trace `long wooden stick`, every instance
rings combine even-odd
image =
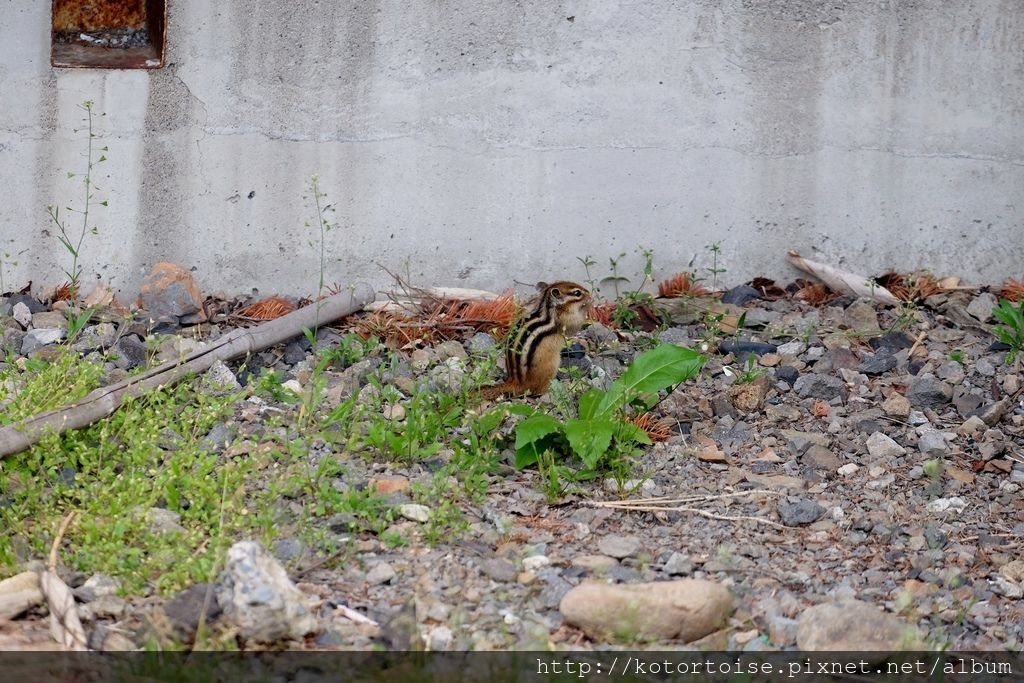
[[[0,429],[0,458],[28,449],[51,430],[59,434],[89,425],[115,412],[126,400],[175,383],[190,375],[204,372],[217,361],[226,361],[267,348],[301,334],[303,329],[325,324],[355,312],[374,299],[376,293],[367,285],[359,285],[250,329],[237,329],[215,341],[204,349],[161,365],[117,383],[97,389],[76,403],[40,414]]]

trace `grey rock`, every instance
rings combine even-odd
[[[480,567],[483,572],[493,580],[506,583],[514,581],[517,577],[518,571],[513,563],[503,558],[489,558],[484,560],[480,563]]]
[[[120,581],[116,578],[101,574],[96,574],[87,579],[83,584],[72,591],[74,595],[80,602],[89,603],[102,597],[116,595],[120,589],[121,585]]]
[[[466,343],[467,350],[471,353],[482,353],[495,346],[496,342],[492,336],[482,332],[478,332],[471,337]]]
[[[835,472],[838,468],[842,466],[842,461],[830,450],[819,445],[815,444],[809,447],[802,457],[803,462],[817,469],[829,472]]]
[[[281,562],[289,562],[303,556],[307,549],[305,544],[301,541],[295,538],[283,538],[275,541],[273,545],[273,555]]]
[[[130,370],[144,364],[147,359],[147,349],[145,344],[135,335],[127,335],[118,340],[112,349],[113,361],[117,368],[124,370]]]
[[[692,560],[686,555],[678,552],[673,552],[663,566],[663,571],[670,576],[683,576],[692,574],[694,567]]]
[[[983,292],[978,295],[967,305],[966,310],[973,317],[983,322],[990,320],[992,316],[992,309],[998,305],[998,301],[994,295],[988,292]]]
[[[988,377],[993,377],[996,373],[996,369],[992,362],[987,358],[982,357],[977,360],[974,365],[974,370],[979,374]]]
[[[810,500],[803,499],[793,503],[780,503],[778,506],[778,512],[781,520],[784,525],[792,527],[809,524],[818,520],[825,513],[825,508]]]
[[[790,385],[791,387],[794,386],[800,375],[799,371],[794,367],[786,365],[777,367],[774,370],[775,378]]]
[[[544,583],[544,587],[541,592],[540,598],[545,607],[550,609],[557,608],[564,597],[573,587],[566,579],[559,575],[557,571],[551,568],[542,569],[538,574],[538,578]]]
[[[7,298],[7,302],[12,308],[20,303],[27,307],[31,313],[35,313],[45,311],[46,307],[29,294],[12,294]]]
[[[378,562],[366,573],[366,581],[372,585],[376,585],[389,583],[398,575],[393,567],[387,562]]]
[[[880,331],[877,314],[874,305],[865,301],[856,301],[845,309],[843,316],[843,325],[849,329],[861,333],[876,333]]]
[[[200,447],[210,452],[222,452],[231,442],[235,437],[235,428],[231,425],[223,422],[215,424],[200,442]]]
[[[289,579],[284,569],[264,548],[254,541],[245,541],[234,544],[228,551],[227,563],[218,583],[217,597],[226,617],[238,628],[240,637],[247,642],[272,643],[285,639],[301,639],[307,634],[317,630],[317,622],[307,607],[305,598]]]
[[[127,602],[122,598],[115,595],[103,595],[90,602],[79,607],[79,616],[84,621],[91,621],[95,619],[102,619],[106,618],[119,619],[124,615],[127,609]]]
[[[967,417],[980,414],[984,403],[984,399],[980,394],[972,392],[963,386],[958,386],[954,389],[952,401],[954,406],[962,417]]]
[[[845,402],[847,395],[845,384],[842,380],[834,376],[815,373],[800,375],[793,386],[801,398],[815,398],[827,401],[840,397]]]
[[[879,459],[899,457],[906,453],[906,450],[891,438],[881,432],[875,432],[867,438],[866,445],[869,454],[874,458]]]
[[[942,455],[948,453],[950,449],[944,435],[939,431],[932,429],[926,429],[919,437],[918,446],[919,452],[929,455]]]
[[[41,347],[57,342],[65,337],[66,331],[62,329],[32,329],[25,333],[22,341],[21,350],[21,354],[26,356]]]
[[[283,360],[287,364],[293,366],[305,360],[311,346],[308,339],[303,336],[290,342],[285,346]]]
[[[23,329],[27,329],[31,325],[33,317],[29,307],[22,302],[15,303],[11,310],[11,314],[15,321],[19,323]]]
[[[84,328],[72,344],[73,349],[80,352],[85,352],[97,349],[110,347],[113,344],[116,337],[116,328],[111,322],[102,322]]]
[[[186,531],[180,524],[181,520],[180,514],[163,508],[154,507],[147,510],[146,515],[147,526],[152,533],[160,534],[180,532]]]
[[[658,339],[665,343],[687,346],[691,346],[692,342],[691,338],[686,328],[680,327],[669,327],[658,335]]]
[[[906,395],[912,406],[919,408],[938,408],[950,402],[953,394],[952,387],[948,384],[938,379],[930,373],[926,373],[915,378],[910,384],[907,390]]]
[[[66,331],[68,327],[68,320],[65,313],[54,311],[43,311],[32,314],[32,327],[38,329],[61,329]]]
[[[872,661],[881,661],[887,651],[913,649],[920,641],[915,628],[900,618],[882,611],[872,605],[856,600],[846,600],[835,603],[825,603],[808,608],[800,615],[797,636],[797,644],[800,650],[815,651],[835,651],[872,653],[878,657]]]
[[[607,556],[619,559],[636,555],[641,548],[641,540],[634,536],[609,535],[602,538],[598,543],[598,551]]]
[[[599,323],[593,323],[583,330],[579,335],[583,339],[597,347],[608,346],[618,341],[618,337],[614,331]]]
[[[858,371],[867,375],[876,375],[884,373],[897,367],[898,363],[896,357],[890,353],[880,351],[860,363],[857,368]]]
[[[462,344],[453,340],[449,340],[437,345],[433,348],[435,360],[439,362],[443,362],[451,358],[455,358],[463,360],[467,359],[468,355]]]
[[[950,360],[940,366],[937,372],[939,378],[953,385],[959,384],[963,382],[965,378],[965,373],[962,365],[958,362]]]
[[[241,390],[241,386],[238,381],[234,373],[221,360],[216,360],[206,372],[203,376],[202,383],[203,387],[216,395],[227,395]]]

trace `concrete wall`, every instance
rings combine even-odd
[[[653,247],[659,273],[710,264],[704,245],[720,240],[730,283],[757,274],[788,278],[787,248],[867,273],[923,267],[984,282],[1024,273],[1024,5],[1018,0],[574,0],[371,0],[366,2],[229,0],[171,0],[166,68],[154,71],[53,70],[49,65],[49,2],[10,0],[0,12],[0,171],[7,193],[0,207],[0,251],[13,254],[3,273],[7,282],[53,284],[69,262],[47,223],[46,205],[79,202],[80,184],[65,173],[83,166],[79,103],[90,98],[105,115],[98,130],[109,151],[99,182],[111,206],[96,213],[100,236],[87,238],[82,256],[86,278],[100,276],[133,297],[143,273],[158,259],[189,264],[205,290],[308,293],[316,289],[318,258],[307,182],[317,172],[339,227],[329,234],[327,281],[386,283],[378,263],[422,282],[498,288],[543,278],[584,277],[577,257],[593,255],[606,275],[607,258],[626,251],[625,274],[639,273],[638,245]]]

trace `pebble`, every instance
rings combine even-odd
[[[820,604],[808,608],[800,615],[797,633],[797,644],[800,650],[820,652],[827,651],[860,652],[872,662],[882,661],[888,651],[912,649],[921,640],[913,625],[870,604],[857,600],[844,600],[837,602]]]
[[[398,506],[398,512],[403,517],[414,522],[425,523],[429,521],[431,512],[429,507],[419,504],[411,503],[407,503]]]
[[[828,401],[839,398],[845,401],[847,395],[846,384],[840,379],[831,375],[813,373],[799,376],[793,387],[801,398],[816,398]]]
[[[694,567],[692,560],[686,555],[678,552],[673,552],[663,566],[663,571],[670,576],[683,576],[692,574]]]
[[[906,453],[906,450],[891,438],[880,432],[875,432],[866,440],[866,446],[869,454],[874,458],[878,458],[887,459],[901,456]]]
[[[387,562],[378,562],[366,573],[366,581],[372,585],[376,585],[389,583],[398,575],[393,567]]]
[[[598,546],[598,550],[603,554],[610,557],[619,559],[633,556],[637,554],[641,547],[641,540],[634,536],[613,535],[606,536],[599,541]]]
[[[952,401],[953,391],[950,385],[938,379],[930,373],[926,373],[915,378],[908,387],[906,395],[912,406],[918,408],[938,408]]]
[[[516,580],[518,575],[518,571],[513,563],[503,558],[489,558],[484,560],[480,563],[480,567],[484,574],[496,581],[508,583]]]
[[[792,527],[810,524],[818,520],[825,512],[825,508],[813,501],[809,500],[800,500],[795,503],[779,503],[777,508],[781,520],[784,525]]]
[[[544,555],[533,555],[535,556],[530,556],[523,559],[523,566],[524,570],[534,572],[551,564],[550,559]]]

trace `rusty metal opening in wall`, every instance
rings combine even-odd
[[[166,30],[166,0],[52,0],[51,63],[53,67],[124,69],[150,69],[163,67]]]

